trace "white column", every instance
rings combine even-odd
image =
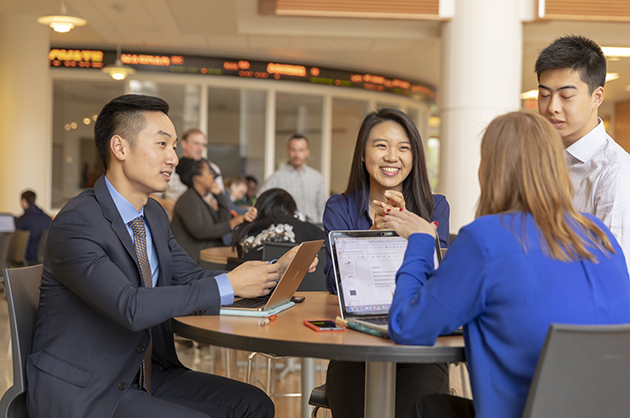
[[[20,193],[28,187],[37,193],[37,204],[49,212],[51,203],[52,127],[52,93],[48,62],[49,40],[49,28],[36,22],[37,16],[16,14],[1,14],[0,19],[0,97],[0,212],[10,212],[17,215],[22,213],[20,202]]]
[[[265,147],[264,178],[260,184],[263,184],[266,179],[273,174],[276,169],[275,164],[275,156],[276,126],[275,122],[276,102],[276,91],[270,88],[267,92],[266,102]]]
[[[521,5],[518,1],[492,0],[455,0],[454,16],[451,21],[444,24],[442,34],[442,65],[443,69],[441,99],[442,135],[439,191],[445,194],[451,206],[450,231],[456,234],[460,228],[473,220],[479,195],[477,173],[480,157],[480,141],[483,129],[496,116],[519,108],[522,66],[522,25],[519,13]]]
[[[324,178],[325,192],[326,197],[330,196],[331,176],[331,164],[332,142],[332,122],[333,102],[331,94],[326,94],[323,101],[322,120],[322,135],[321,168],[321,172]]]

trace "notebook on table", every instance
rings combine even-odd
[[[395,275],[402,264],[408,241],[394,231],[374,230],[367,231],[330,231],[329,236],[333,264],[341,315],[342,319],[355,322],[369,328],[387,332],[388,312],[391,305],[395,288]],[[439,239],[436,239],[436,251],[434,251],[434,259],[436,267],[441,260],[441,252],[439,248]]]
[[[233,315],[237,315],[242,311],[241,315],[252,316],[253,312],[268,312],[284,306],[289,307],[294,305],[290,301],[301,282],[322,245],[325,240],[316,240],[301,243],[295,256],[283,274],[277,285],[269,295],[255,298],[236,298],[232,305],[222,307],[221,314]],[[266,316],[264,314],[255,316]]]

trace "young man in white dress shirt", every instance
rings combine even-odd
[[[604,98],[604,86],[606,74],[606,60],[600,46],[588,38],[572,35],[559,38],[541,52],[535,64],[539,85],[538,107],[540,114],[547,118],[560,133],[565,146],[565,157],[575,192],[573,204],[579,211],[593,214],[602,220],[615,236],[624,252],[626,262],[630,267],[630,155],[607,134],[603,122],[598,116],[598,109]]]

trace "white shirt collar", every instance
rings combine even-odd
[[[597,151],[607,139],[607,134],[602,120],[598,117],[598,125],[592,130],[570,146],[565,151],[581,162],[585,162],[591,159]]]

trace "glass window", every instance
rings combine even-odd
[[[96,149],[93,132],[96,117],[104,105],[112,99],[124,93],[124,84],[115,81],[107,82],[68,80],[53,80],[53,142],[52,185],[51,202],[52,208],[61,208],[66,202],[79,193],[85,188],[93,186],[95,181],[104,173],[103,167]]]
[[[332,137],[331,149],[335,151],[331,153],[331,194],[335,194],[342,193],[346,189],[349,177],[354,150],[359,129],[364,118],[368,112],[368,103],[364,101],[338,98],[333,98]]]
[[[196,85],[166,84],[150,81],[129,80],[129,92],[135,94],[141,94],[159,97],[166,101],[169,105],[169,116],[174,125],[176,132],[180,138],[182,134],[186,129],[199,127],[199,117],[200,87]],[[178,149],[178,153],[181,153],[181,149]]]
[[[305,135],[309,141],[310,155],[306,165],[321,171],[322,129],[323,97],[301,94],[291,94],[278,92],[276,98],[276,109],[275,170],[282,164],[286,163],[288,159],[287,154],[287,148],[288,140],[295,132]]]
[[[219,88],[210,87],[208,91],[208,159],[218,165],[221,169],[224,179],[229,177],[251,175],[257,178],[261,185],[264,174],[265,138],[266,124],[266,91],[255,90]]]

